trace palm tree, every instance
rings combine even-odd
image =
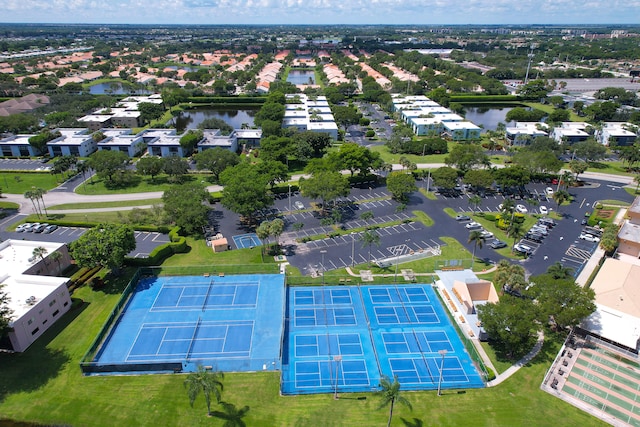
[[[38,187],[33,190],[34,196],[41,201],[42,201],[42,207],[45,211],[45,215],[48,216],[48,214],[45,203],[43,197],[47,192],[45,189],[41,188]]]
[[[380,246],[380,237],[375,231],[365,230],[359,238],[364,247],[366,244],[369,248],[368,255],[368,263],[371,264],[371,249],[372,245]]]
[[[524,230],[523,223],[515,221],[512,221],[509,226],[508,230],[507,231],[507,235],[514,238],[514,247],[516,243],[516,240],[524,234]]]
[[[468,243],[474,243],[473,251],[472,256],[472,263],[471,268],[472,270],[473,266],[475,260],[475,256],[476,248],[479,246],[481,250],[485,241],[485,237],[483,236],[481,232],[476,230],[469,233]]]
[[[472,207],[472,213],[475,214],[475,211],[479,206],[482,202],[482,198],[478,195],[474,195],[469,198],[468,202]]]
[[[563,266],[560,262],[556,262],[547,269],[547,274],[551,275],[555,279],[568,279],[572,277],[573,273],[573,269]]]
[[[553,198],[556,202],[558,207],[558,211],[560,211],[560,207],[565,201],[569,200],[571,196],[568,192],[564,190],[559,190],[561,191],[558,191],[553,194]]]
[[[222,372],[206,370],[202,365],[198,365],[197,371],[188,375],[184,382],[184,386],[186,387],[191,406],[193,407],[194,402],[198,395],[203,391],[207,407],[208,414],[211,414],[210,406],[211,402],[211,394],[215,396],[217,402],[221,403],[221,393],[223,389],[223,383],[220,381],[225,377]]]
[[[36,206],[36,201],[39,199],[33,190],[29,190],[24,193],[24,197],[30,200],[31,200],[34,210],[38,217],[39,219],[41,215],[41,213],[39,207],[39,201],[37,205]]]
[[[249,410],[249,406],[245,406],[238,410],[235,405],[223,401],[219,403],[223,407],[224,411],[214,411],[210,414],[214,417],[219,418],[225,421],[222,427],[246,427],[246,423],[241,419],[246,415]]]
[[[381,390],[375,393],[381,398],[381,403],[378,409],[380,409],[390,404],[388,423],[386,427],[390,427],[393,414],[394,406],[396,402],[400,403],[406,406],[411,410],[412,409],[412,405],[407,399],[400,395],[400,388],[401,386],[396,375],[392,382],[389,377],[385,375],[381,376],[380,384]]]
[[[60,271],[60,267],[61,269],[60,263],[61,257],[62,259],[62,254],[58,251],[54,251],[56,252],[51,253],[49,257],[51,260],[55,261],[58,265],[58,274]]]
[[[48,250],[41,246],[37,246],[39,247],[34,248],[32,252],[32,256],[35,258],[40,258],[43,262],[48,253]]]

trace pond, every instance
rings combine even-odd
[[[204,107],[202,108],[196,108],[184,111],[181,115],[175,118],[177,131],[181,132],[186,129],[194,129],[206,119],[213,118],[221,119],[231,126],[235,129],[240,129],[245,122],[251,127],[254,123],[254,117],[260,108],[252,108],[243,107],[242,109],[234,108],[218,108]]]
[[[503,122],[506,126],[514,123],[510,122],[506,122],[506,114],[515,107],[465,107],[465,119],[479,126],[482,125],[485,130],[495,130],[499,122]]]
[[[119,95],[124,94],[150,94],[151,92],[143,89],[137,88],[134,86],[124,85],[119,82],[103,82],[105,83],[100,83],[90,86],[89,91],[90,93],[95,95],[110,94],[115,94]]]
[[[305,84],[315,84],[315,72],[307,70],[291,70],[288,75],[287,81],[296,85]]]

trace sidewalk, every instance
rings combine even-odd
[[[520,368],[524,366],[532,360],[540,351],[544,342],[544,335],[541,330],[538,334],[538,339],[536,343],[530,352],[501,374],[497,375],[495,379],[487,383],[487,387],[493,387],[498,385],[516,373]]]

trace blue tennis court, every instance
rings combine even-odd
[[[258,237],[256,233],[247,233],[240,235],[234,235],[232,238],[237,248],[237,249],[241,249],[255,247],[263,245],[261,241]]]
[[[141,279],[119,319],[95,359],[96,364],[119,366],[149,364],[149,370],[166,363],[180,363],[182,371],[192,371],[199,364],[225,371],[253,371],[267,369],[280,369],[280,343],[283,331],[284,301],[284,284],[282,275],[240,275],[213,278],[200,276],[149,277]]]
[[[345,392],[376,390],[382,375],[397,376],[404,390],[436,389],[442,369],[442,388],[472,388],[485,386],[482,379],[430,285],[413,284],[392,286],[348,286],[309,288],[290,287],[288,291],[287,324],[283,351],[282,390],[283,394],[328,393],[337,390]]]

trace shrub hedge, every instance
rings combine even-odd
[[[188,248],[185,237],[179,235],[180,227],[174,227],[169,233],[170,242],[159,246],[152,250],[147,258],[131,258],[129,257],[125,258],[125,264],[133,266],[148,266],[159,265],[167,258],[176,253],[182,253],[187,252]]]

